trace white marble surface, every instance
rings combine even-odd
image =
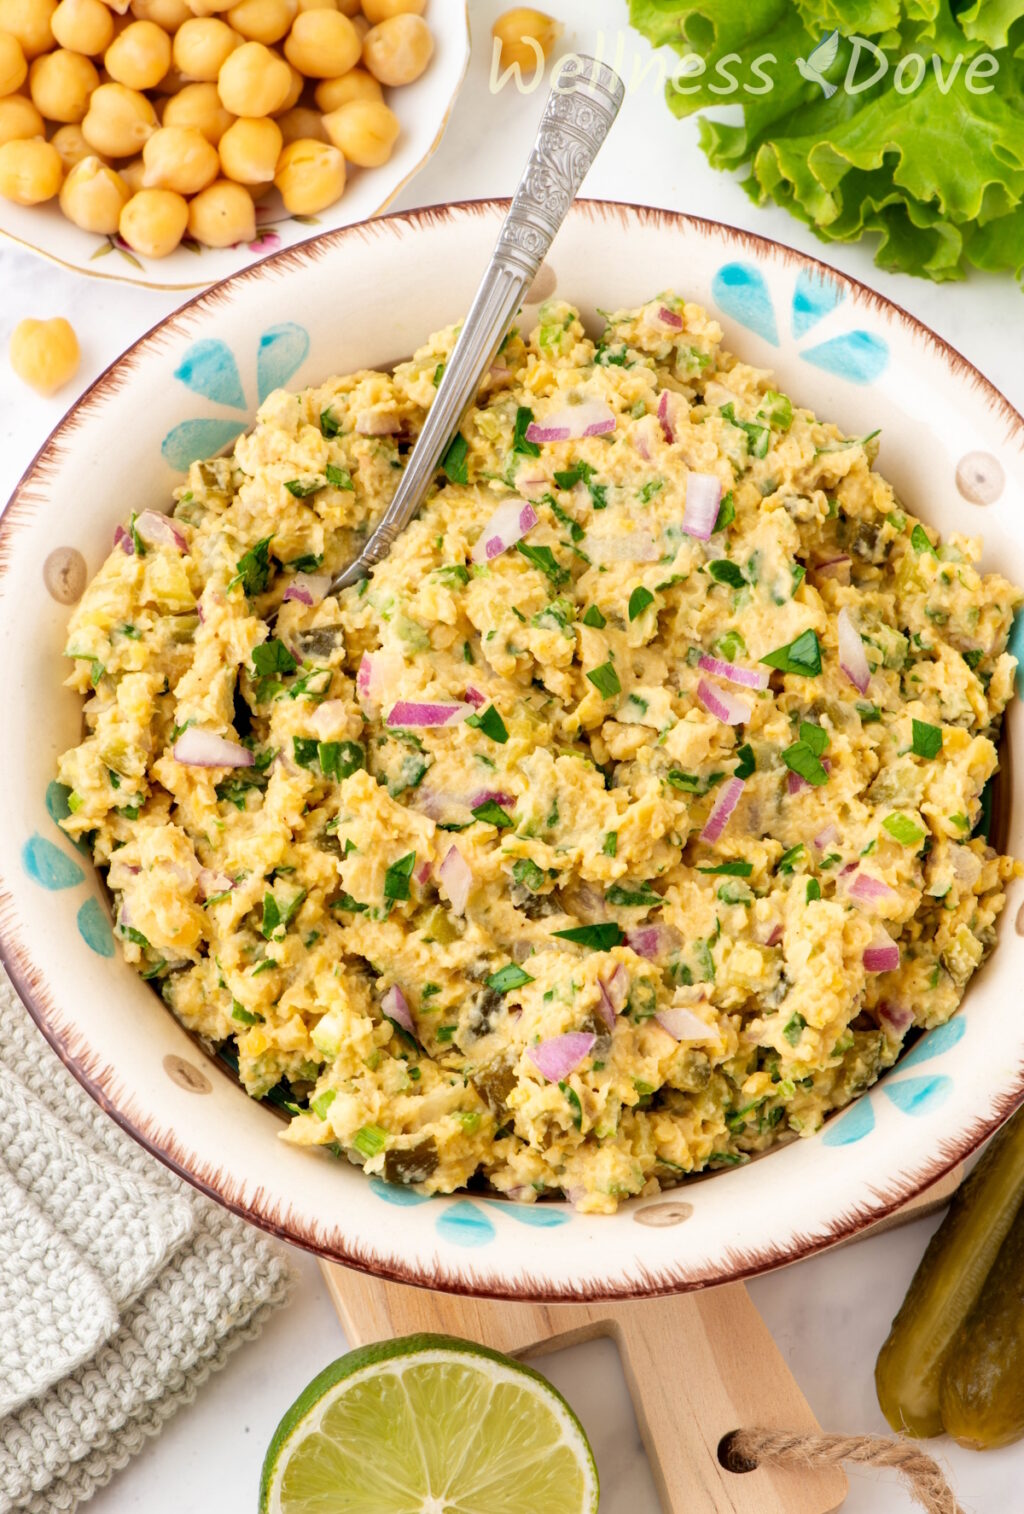
[[[346,1347],[312,1259],[295,1252],[298,1281],[294,1302],[165,1431],[92,1505],[98,1514],[252,1514],[261,1456],[278,1418],[308,1379]],[[696,146],[695,126],[672,121],[651,76],[631,91],[618,126],[587,184],[589,194],[686,210],[758,230],[821,255],[899,301],[959,347],[1024,410],[1024,298],[1007,280],[980,277],[943,287],[884,275],[873,267],[865,247],[822,249],[804,229],[779,211],[756,211],[738,186],[708,169]],[[833,1430],[884,1430],[873,1392],[873,1360],[935,1222],[927,1220],[752,1283],[750,1291],[823,1425]],[[21,315],[68,315],[83,343],[83,365],[75,386],[49,402],[28,394],[0,360],[0,500],[6,497],[67,404],[134,339],[174,306],[174,296],[74,275],[0,246],[0,345],[5,352],[10,328]],[[510,192],[540,113],[540,95],[489,94],[489,24],[504,7],[503,0],[471,0],[476,45],[471,71],[439,155],[404,194],[402,207]],[[603,1341],[548,1359],[543,1365],[575,1405],[593,1438],[604,1482],[603,1514],[656,1514],[658,1507],[612,1346]],[[1004,1514],[1020,1505],[1024,1446],[979,1457],[942,1441],[935,1447],[950,1467],[963,1507],[972,1514]],[[568,45],[593,52],[603,27],[605,54],[627,73],[650,60],[649,49],[625,29],[623,0],[548,0],[547,8],[566,20]],[[904,1514],[914,1505],[892,1476],[853,1474],[846,1514]],[[679,1341],[680,1373],[686,1372],[686,1342]]]

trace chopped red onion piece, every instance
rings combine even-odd
[[[730,725],[744,724],[751,719],[752,708],[747,701],[727,690],[720,689],[701,679],[698,685],[697,696],[710,714],[723,723]]]
[[[439,869],[439,876],[446,890],[453,909],[458,915],[464,915],[473,881],[472,871],[457,847],[452,845],[447,853]]]
[[[472,555],[474,562],[481,563],[489,562],[519,541],[537,524],[538,517],[533,505],[518,498],[511,498],[500,504],[484,527],[473,548]]]
[[[782,923],[775,923],[766,939],[764,944],[769,947],[775,947],[783,940],[784,930]]]
[[[530,473],[524,469],[519,472],[515,477],[514,485],[516,493],[529,500],[534,500],[539,498],[550,489],[551,483],[547,476],[542,474]]]
[[[176,741],[172,753],[175,760],[184,765],[215,768],[243,768],[253,766],[254,754],[244,747],[213,733],[189,726]]]
[[[404,668],[404,660],[396,654],[383,651],[372,653],[364,653],[358,671],[356,681],[357,692],[362,699],[376,702],[393,684]]]
[[[660,957],[669,953],[681,944],[681,938],[673,926],[661,924],[653,924],[630,928],[625,933],[627,943],[636,954],[650,960],[656,960]]]
[[[743,779],[731,778],[723,784],[707,821],[701,833],[701,839],[709,844],[719,840],[733,811],[739,802],[745,785]]]
[[[704,671],[739,685],[761,691],[768,688],[770,676],[768,669],[747,669],[733,663],[702,654],[698,660],[698,667]]]
[[[431,875],[431,864],[428,859],[422,863],[416,870],[414,875],[416,880],[421,886],[425,885]]]
[[[887,883],[866,872],[858,870],[856,875],[848,885],[848,891],[851,897],[863,902],[868,902],[892,897],[895,892]]]
[[[284,601],[297,601],[309,606],[320,603],[326,595],[331,581],[329,574],[309,574],[298,572],[293,575],[283,597]]]
[[[864,951],[862,960],[865,971],[869,973],[884,973],[898,970],[900,965],[900,953],[898,945],[882,931]]]
[[[914,1016],[912,1009],[899,1005],[892,1004],[887,1001],[880,1001],[877,1007],[879,1016],[884,1021],[899,1035],[903,1035],[913,1022]]]
[[[365,436],[378,436],[398,434],[402,429],[402,420],[394,413],[370,410],[361,413],[356,419],[354,428],[357,434]]]
[[[528,1055],[545,1079],[551,1082],[562,1082],[574,1072],[591,1052],[596,1041],[596,1034],[589,1032],[571,1032],[551,1038],[529,1048]]]
[[[721,502],[722,486],[717,475],[690,471],[686,477],[686,492],[682,530],[692,537],[706,541],[713,533]]]
[[[112,544],[115,549],[119,546],[125,555],[134,555],[134,542],[132,536],[120,523],[115,530]]]
[[[145,510],[136,518],[135,531],[146,544],[170,546],[182,553],[188,553],[188,544],[187,539],[179,527],[167,516],[155,511]]]
[[[691,1010],[684,1007],[673,1007],[655,1014],[654,1018],[669,1035],[678,1042],[710,1040],[713,1035],[712,1029]]]
[[[639,456],[645,461],[651,461],[651,453],[645,432],[637,428],[633,434],[633,444]]]
[[[531,422],[526,431],[526,440],[535,443],[551,443],[583,438],[609,433],[616,429],[616,416],[605,401],[590,397],[575,405],[567,405],[550,414],[542,423]]]
[[[452,726],[464,722],[474,711],[473,705],[465,702],[433,702],[397,701],[387,717],[387,725],[393,728],[428,728]]]
[[[665,306],[661,306],[658,312],[659,319],[665,324],[677,330],[682,330],[684,325],[683,318],[675,312]]]
[[[406,999],[401,989],[396,985],[392,985],[383,996],[381,1006],[383,1013],[411,1035],[416,1037],[416,1028]]]
[[[467,686],[465,693],[465,699],[477,708],[486,703],[486,696],[473,686]]]
[[[614,1028],[617,1015],[622,1011],[628,999],[629,989],[629,977],[622,965],[618,964],[607,982],[599,979],[598,984],[601,995],[600,1011],[610,1029]]]
[[[812,839],[816,848],[823,851],[829,846],[838,840],[839,834],[838,827],[834,824],[830,824]]]
[[[871,672],[863,642],[845,606],[838,614],[838,646],[840,665],[844,673],[862,694],[867,693]]]

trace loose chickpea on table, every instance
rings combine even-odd
[[[119,237],[146,258],[169,256],[186,236],[211,247],[224,247],[255,239],[255,202],[275,186],[289,215],[315,215],[343,196],[350,169],[371,171],[389,161],[401,130],[385,93],[418,80],[431,61],[435,42],[424,16],[425,0],[171,0],[0,0],[0,196],[26,207],[55,201],[66,218],[86,232]]]

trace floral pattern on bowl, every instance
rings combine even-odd
[[[461,318],[493,244],[503,205],[477,203],[386,218],[289,249],[195,299],[140,341],[77,405],[44,448],[0,523],[0,685],[11,757],[0,794],[0,952],[35,1017],[72,1070],[126,1129],[199,1187],[257,1223],[336,1259],[398,1280],[501,1297],[556,1299],[646,1296],[750,1276],[853,1235],[935,1181],[982,1140],[1024,1096],[1024,1031],[1015,1007],[1024,957],[1024,884],[1013,882],[999,946],[975,980],[956,1019],[924,1036],[876,1087],[812,1136],[746,1165],[625,1205],[612,1217],[583,1216],[557,1204],[519,1205],[476,1193],[431,1198],[368,1180],[346,1162],[290,1149],[277,1139],[280,1123],[210,1060],[114,950],[106,899],[87,857],[53,829],[66,795],[47,779],[81,722],[79,699],[59,687],[68,606],[107,554],[114,525],[132,508],[165,508],[190,458],[230,444],[272,387],[319,381],[333,371],[394,361],[429,332]],[[582,202],[573,209],[537,284],[533,302],[554,292],[579,304],[588,323],[610,304],[637,303],[669,285],[706,306],[723,322],[728,346],[754,365],[775,368],[781,387],[856,435],[882,428],[880,467],[938,530],[985,531],[987,556],[1011,576],[1024,575],[1024,421],[963,359],[900,311],[854,282],[771,242],[668,213]],[[1005,848],[1024,855],[1024,822],[1011,804]],[[1024,741],[1024,713],[1015,703],[1007,718],[1010,751]],[[113,489],[96,458],[109,458],[133,490]],[[371,298],[385,278],[388,300]]]

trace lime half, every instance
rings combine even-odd
[[[582,1425],[559,1393],[534,1370],[481,1346],[444,1336],[421,1334],[354,1350],[325,1369],[304,1391],[279,1424],[266,1455],[260,1487],[260,1514],[526,1514],[597,1514],[598,1474]]]

